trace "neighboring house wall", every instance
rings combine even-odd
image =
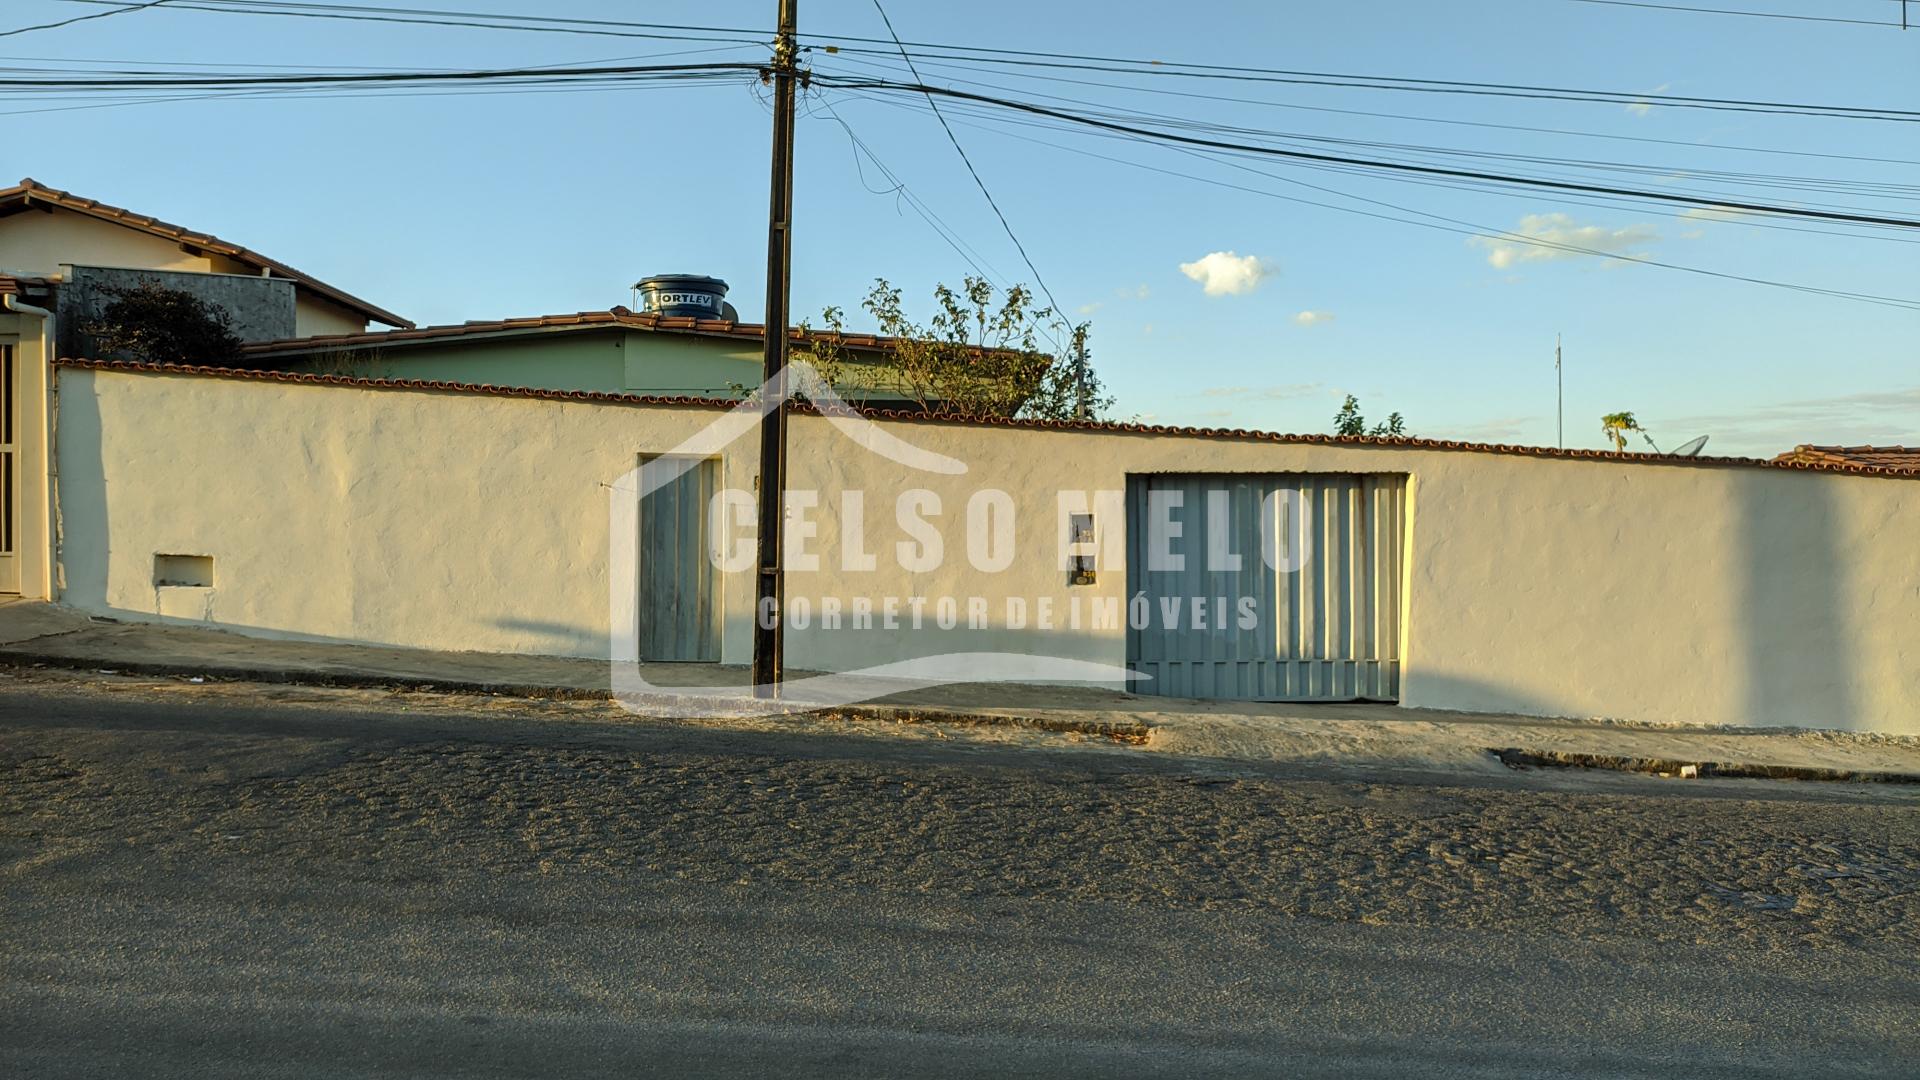
[[[48,327],[45,319],[0,310],[0,344],[12,346],[15,351],[16,397],[17,510],[15,539],[19,573],[19,595],[29,599],[49,599],[54,592],[48,434],[48,357],[52,350],[47,335],[59,331]]]
[[[195,272],[244,273],[253,272],[235,261],[220,256],[188,254],[179,243],[72,212],[55,209],[49,211],[29,210],[0,218],[0,269],[29,272],[43,277],[58,273],[63,263]]]
[[[366,316],[302,290],[296,294],[294,324],[290,336],[310,336],[355,333],[365,331],[367,324]]]
[[[46,277],[61,274],[63,265],[179,272],[185,274],[224,274],[260,279],[260,271],[231,258],[215,254],[191,254],[178,242],[68,211],[56,209],[48,211],[30,210],[0,218],[0,270]],[[245,334],[247,340],[362,332],[367,326],[366,316],[300,288],[295,293],[293,316],[283,329],[271,333]],[[293,283],[284,279],[270,279],[284,282],[293,291]]]
[[[911,472],[861,447],[817,415],[793,416],[789,486],[821,491],[815,538],[789,550],[788,596],[941,596],[1048,599],[1059,623],[1076,597],[1126,600],[1126,573],[1105,565],[1096,585],[1068,588],[1056,554],[1057,490],[1123,490],[1129,473],[1399,473],[1410,477],[1401,703],[1413,706],[1668,722],[1815,726],[1920,735],[1920,486],[1906,480],[1705,464],[1659,464],[1367,444],[1292,444],[1240,438],[884,421],[887,434],[967,463],[965,476]],[[609,488],[643,455],[667,451],[723,414],[715,407],[614,404],[64,368],[59,371],[60,556],[67,604],[120,619],[171,617],[256,633],[436,648],[606,656]],[[998,617],[989,631],[788,631],[791,668],[844,669],[950,649],[1038,652],[1121,665],[1123,631],[1009,629]],[[973,570],[964,554],[966,502],[981,487],[1007,491],[1018,511],[1018,558],[996,575]],[[947,557],[937,569],[910,575],[893,563],[895,495],[914,488],[939,497]],[[863,490],[873,574],[843,574],[835,506],[846,490]],[[751,572],[726,574],[723,662],[746,663],[750,650]],[[155,554],[212,555],[212,589],[155,588]],[[719,484],[751,492],[758,451],[750,431],[723,451]],[[819,570],[803,569],[806,550],[823,555]]]
[[[243,340],[275,340],[295,333],[295,287],[292,281],[249,275],[195,273],[83,266],[69,266],[57,291],[61,356],[99,357],[103,354],[86,329],[101,316],[113,299],[110,290],[131,288],[147,281],[190,294],[227,313],[233,330]]]
[[[609,330],[603,333],[550,335],[415,344],[389,350],[375,348],[314,355],[293,360],[258,359],[251,362],[293,371],[352,375],[358,377],[444,381],[503,386],[522,386],[623,393],[623,331]]]
[[[249,364],[297,372],[349,373],[357,376],[610,393],[637,393],[737,399],[740,388],[757,388],[762,381],[763,359],[760,343],[736,338],[609,328],[595,330],[465,336],[440,342],[416,342],[288,358],[258,357]],[[856,400],[870,397],[857,389],[849,392]]]

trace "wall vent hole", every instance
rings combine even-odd
[[[155,554],[154,561],[154,583],[156,587],[198,587],[209,588],[214,585],[213,557],[202,555]]]

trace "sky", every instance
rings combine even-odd
[[[1600,416],[1629,409],[1663,448],[1709,434],[1709,453],[1771,456],[1801,443],[1920,444],[1920,312],[1500,240],[1513,233],[1705,271],[1920,300],[1920,231],[1863,230],[1670,206],[1597,204],[1549,191],[1468,190],[1265,160],[1231,161],[949,105],[951,129],[1033,265],[1029,268],[922,98],[819,87],[805,94],[796,140],[793,308],[800,315],[838,304],[853,314],[876,277],[899,284],[923,317],[934,285],[981,271],[1000,284],[1040,280],[1070,318],[1091,320],[1094,358],[1124,420],[1321,432],[1349,393],[1373,420],[1397,410],[1417,436],[1556,445],[1555,335],[1564,341],[1565,445],[1601,447]],[[762,88],[745,78],[687,86],[636,86],[568,93],[280,95],[111,106],[11,92],[1,99],[0,184],[23,176],[242,243],[424,324],[597,309],[630,302],[632,282],[658,272],[722,276],[744,319],[762,312],[770,114]],[[1110,3],[887,3],[903,40],[1121,58],[1796,103],[1920,109],[1920,29],[1684,12],[1578,0]],[[1642,190],[1736,190],[1700,174],[1713,170],[1789,178],[1737,191],[1760,200],[1920,218],[1917,192],[1813,192],[1806,179],[1920,186],[1920,124],[1678,108],[927,62],[925,81],[1036,101],[1074,100],[1312,140],[1335,138],[1433,148],[1643,165],[1613,178]],[[162,67],[490,68],[596,62],[691,63],[764,58],[762,46],[169,10],[163,6],[0,39],[0,66]],[[393,6],[771,29],[776,2],[628,3],[550,0],[533,10],[500,0],[392,0]],[[1898,0],[1715,0],[1697,6],[1897,22]],[[872,0],[804,0],[803,33],[885,37]],[[15,0],[0,10],[0,31],[105,10],[69,0]],[[818,72],[901,75],[885,57],[811,51]],[[1472,167],[1573,176],[1567,165],[1448,155]]]

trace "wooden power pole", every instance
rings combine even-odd
[[[760,420],[761,451],[759,479],[757,581],[753,645],[753,678],[756,696],[778,698],[782,675],[784,598],[782,554],[784,525],[785,447],[788,398],[787,371],[793,172],[793,144],[797,75],[796,0],[779,0],[778,29],[769,74],[773,89],[773,130],[763,362],[764,393],[773,395],[773,403]]]

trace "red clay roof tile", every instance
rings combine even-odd
[[[862,407],[859,414],[874,419],[1040,430],[1100,432],[1255,441],[1291,444],[1362,446],[1491,453],[1542,458],[1602,461],[1660,466],[1748,468],[1920,479],[1919,470],[1837,462],[1723,457],[1689,457],[1386,436],[1345,436],[1153,425],[1124,422],[983,418]],[[55,365],[64,368],[216,378],[380,390],[443,392],[517,398],[629,405],[663,405],[718,409],[733,408],[738,401],[691,396],[630,394],[498,386],[444,381],[377,379],[258,370],[62,358]],[[791,407],[802,412],[818,410],[798,402]]]
[[[1903,446],[1832,446],[1803,444],[1792,451],[1777,457],[1776,461],[1858,465],[1893,469],[1920,470],[1920,447],[1910,448]]]
[[[306,337],[251,343],[244,348],[246,355],[259,357],[296,355],[313,351],[409,344],[472,335],[540,331],[564,332],[574,330],[621,329],[714,336],[760,341],[764,336],[764,325],[724,319],[703,319],[690,316],[664,316],[653,313],[636,313],[621,305],[608,310],[478,321],[387,331]],[[846,348],[877,350],[890,349],[899,339],[880,335],[842,333],[836,339]],[[793,341],[834,340],[836,335],[818,331],[808,334],[795,327],[789,332]]]

